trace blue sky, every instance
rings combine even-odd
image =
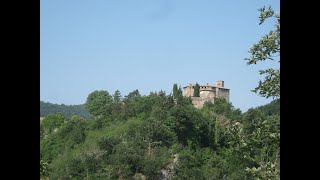
[[[40,99],[45,102],[71,104],[80,104],[85,103],[88,94],[96,90],[106,90],[112,95],[117,88],[123,96],[134,90],[138,89],[142,95],[147,95],[152,91],[164,90],[169,94],[174,83],[184,86],[190,83],[214,83],[218,80],[225,80],[225,88],[230,88],[230,100],[235,107],[245,111],[249,108],[265,104],[273,100],[263,98],[251,92],[262,77],[258,73],[259,69],[280,66],[274,62],[264,62],[254,66],[247,66],[243,59],[249,56],[248,49],[273,27],[273,21],[268,21],[265,25],[259,26],[258,9],[264,5],[272,5],[276,11],[280,13],[280,0],[244,0],[240,1],[230,0],[203,0],[199,1],[191,0],[85,0],[41,0],[40,17]]]

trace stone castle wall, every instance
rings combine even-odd
[[[195,97],[191,97],[192,101],[192,104],[197,108],[202,108],[205,102],[208,101],[212,101],[210,102],[214,103],[214,98],[209,98]]]
[[[184,96],[189,97],[191,97],[193,105],[198,108],[202,108],[204,104],[207,101],[211,101],[213,104],[215,98],[223,97],[224,98],[229,102],[230,90],[226,88],[224,88],[224,81],[220,80],[218,81],[217,81],[215,85],[211,85],[208,83],[205,85],[198,85],[200,86],[199,91],[200,97],[193,97],[194,90],[195,84],[189,84],[188,86],[184,87]]]

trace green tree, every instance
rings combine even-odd
[[[240,123],[235,123],[228,127],[228,133],[231,138],[229,142],[232,148],[233,149],[229,149],[233,152],[233,157],[240,156],[242,163],[246,163],[246,171],[252,175],[256,179],[280,179],[280,171],[277,165],[279,160],[280,154],[280,117],[276,115],[267,117],[259,121],[255,121],[252,125],[253,126],[252,131],[246,131],[244,125]]]
[[[63,141],[68,142],[66,146],[66,147],[70,147],[72,148],[77,144],[83,143],[85,139],[86,136],[85,132],[87,124],[87,121],[77,116],[73,116],[71,120],[62,127],[61,128],[60,132],[57,134],[59,138],[65,140]]]
[[[83,165],[83,161],[80,158],[77,157],[73,158],[68,161],[67,160],[66,167],[68,175],[72,178],[83,179],[84,177],[84,175],[85,169]]]
[[[162,108],[158,106],[154,106],[151,113],[150,117],[143,121],[142,126],[142,130],[141,130],[144,136],[145,141],[151,145],[152,143],[163,146],[169,146],[176,140],[175,133],[171,131],[170,122],[168,122],[167,117],[167,112]]]
[[[204,176],[202,171],[201,170],[202,163],[201,162],[200,158],[198,158],[192,150],[188,149],[183,149],[179,154],[179,160],[177,165],[175,169],[176,173],[175,177],[172,179],[176,180],[195,179],[204,179]]]
[[[43,128],[44,134],[45,135],[50,133],[57,128],[58,128],[67,120],[64,115],[60,114],[62,113],[57,113],[55,114],[51,114],[44,118],[41,123],[41,127]]]
[[[273,60],[277,60],[280,64],[280,14],[274,11],[271,6],[268,8],[264,7],[259,9],[260,13],[259,21],[260,20],[259,25],[263,24],[266,20],[270,18],[274,18],[276,22],[275,23],[275,29],[271,30],[268,34],[262,37],[258,43],[252,46],[249,52],[251,55],[250,57],[245,59],[248,65],[256,64],[258,61]],[[252,91],[262,96],[267,98],[271,97],[276,98],[280,97],[280,67],[277,69],[270,68],[265,70],[260,70],[260,74],[265,76],[263,81],[259,80],[259,85]]]
[[[112,111],[113,116],[118,116],[121,111],[121,94],[119,90],[116,90],[113,96],[113,100]]]
[[[265,117],[266,114],[277,113],[276,109],[269,110],[267,113],[262,113],[258,108],[258,111],[254,110],[244,116],[245,118],[244,122],[247,127],[241,127],[244,125],[238,124],[233,126],[235,131],[233,133],[237,137],[231,141],[237,145],[233,145],[239,148],[239,150],[247,160],[257,164],[259,166],[247,167],[246,171],[252,175],[254,179],[280,179],[280,170],[277,165],[280,160],[280,118],[279,114]],[[255,64],[259,61],[272,60],[277,60],[280,64],[280,14],[275,12],[271,6],[268,8],[264,7],[260,9],[259,25],[263,24],[267,19],[271,18],[275,19],[275,28],[262,38],[258,43],[253,45],[250,50],[251,57],[244,59],[248,61],[247,65]],[[280,68],[276,69],[269,68],[265,70],[260,70],[260,75],[265,75],[265,79],[263,81],[259,81],[259,85],[252,91],[264,97],[280,98]],[[259,114],[258,118],[256,118],[255,114]]]
[[[137,115],[140,109],[144,109],[140,106],[142,106],[141,102],[142,98],[138,89],[136,89],[128,94],[128,95],[124,97],[123,102],[123,106],[122,111],[124,115],[126,118],[131,117]]]
[[[173,98],[176,99],[178,98],[179,94],[178,85],[175,83],[173,86]]]
[[[181,97],[182,97],[183,94],[181,86],[179,86],[178,92],[178,96]]]
[[[119,90],[116,90],[113,96],[113,101],[119,103],[121,102],[121,94]]]
[[[161,169],[163,169],[168,162],[167,163],[167,158],[164,158],[168,156],[169,156],[168,149],[162,147],[158,147],[158,148],[153,149],[153,153],[152,156],[145,156],[143,163],[143,170],[142,168],[143,174],[147,175],[147,179],[160,179]]]
[[[227,102],[228,101],[224,98],[216,98],[214,104],[213,103],[212,108],[216,114],[225,115],[229,114],[231,110],[231,104]]]
[[[209,134],[208,136],[209,130],[209,120],[204,117],[201,112],[192,105],[190,104],[184,104],[182,105],[178,104],[177,106],[173,107],[170,111],[170,115],[174,123],[173,129],[177,136],[178,141],[183,145],[189,145],[194,147],[198,146],[200,147],[204,147],[208,146],[209,142],[208,137],[209,139]]]
[[[194,88],[194,91],[193,96],[196,97],[200,97],[200,87],[198,83],[197,82]]]
[[[93,115],[97,117],[101,117],[105,116],[110,115],[111,111],[112,100],[112,96],[110,95],[109,95],[108,91],[100,90],[102,91],[95,91],[89,94],[89,95],[87,98],[86,104],[85,105],[87,110]]]

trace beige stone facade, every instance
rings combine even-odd
[[[200,88],[199,89],[200,97],[193,97],[194,89],[194,88],[196,84],[191,84],[191,83],[187,86],[183,87],[184,93],[183,91],[183,95],[187,97],[191,97],[193,105],[198,108],[202,108],[204,104],[207,101],[211,101],[213,104],[215,98],[222,97],[226,99],[229,102],[230,91],[231,90],[224,87],[224,81],[220,80],[218,81],[217,81],[215,85],[210,84],[208,83],[204,85],[200,85],[199,83]]]

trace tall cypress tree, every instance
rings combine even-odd
[[[173,85],[173,97],[174,99],[178,98],[179,94],[178,87],[176,83]]]
[[[178,92],[178,96],[181,97],[182,97],[183,94],[181,86],[179,86]]]
[[[196,97],[200,97],[200,87],[198,83],[197,82],[194,88],[194,92],[193,96]]]

